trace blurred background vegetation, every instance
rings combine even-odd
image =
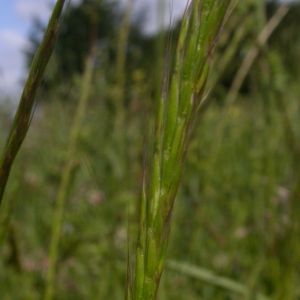
[[[127,248],[133,245],[137,222],[137,211],[141,189],[142,167],[147,121],[152,118],[156,97],[160,90],[162,62],[167,50],[172,61],[181,21],[169,30],[162,30],[151,36],[143,34],[142,25],[144,17],[142,12],[128,23],[130,10],[124,10],[114,1],[84,1],[79,5],[70,5],[64,17],[60,37],[38,97],[35,113],[30,130],[13,170],[0,213],[0,300],[41,299],[44,292],[55,200],[67,154],[68,138],[79,96],[87,56],[92,48],[96,49],[92,86],[77,149],[63,222],[57,271],[55,299],[124,299],[126,277]],[[262,294],[268,299],[284,300],[300,299],[300,86],[300,7],[297,3],[282,7],[275,1],[243,0],[238,3],[226,24],[220,39],[207,88],[207,96],[201,108],[189,151],[183,180],[175,207],[168,258],[202,268],[204,273],[223,277],[242,284],[250,293],[242,294],[227,286],[222,286],[214,279],[197,278],[170,265],[164,272],[159,299],[257,299]],[[29,66],[45,27],[39,20],[34,20],[29,38],[32,46],[26,55]],[[1,102],[0,141],[2,146],[11,124],[10,101]]]

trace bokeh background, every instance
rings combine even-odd
[[[126,21],[126,3],[115,1],[85,0],[71,3],[65,14],[60,36],[37,98],[35,112],[30,129],[15,163],[0,211],[0,299],[10,300],[27,299],[43,299],[47,269],[49,265],[49,246],[53,221],[56,213],[55,204],[64,166],[68,158],[67,147],[82,85],[86,57],[93,46],[96,50],[88,106],[80,132],[64,214],[56,278],[55,299],[124,299],[126,279],[127,249],[134,250],[147,130],[155,113],[155,100],[160,91],[164,58],[169,57],[172,66],[180,25],[180,18],[185,6],[182,1],[173,1],[174,21],[169,27],[170,3],[166,2],[165,13],[145,2],[138,0],[132,12],[130,22]],[[205,101],[201,107],[188,152],[184,175],[174,210],[168,259],[158,299],[215,299],[262,299],[293,300],[300,299],[300,204],[300,1],[279,1],[240,0],[226,23],[220,38],[207,86]],[[22,84],[45,27],[51,8],[45,1],[0,1],[0,145],[3,146],[12,123],[12,118]],[[130,29],[127,39],[121,39],[127,25]],[[156,15],[157,10],[164,16],[164,21]]]

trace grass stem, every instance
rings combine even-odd
[[[60,22],[60,19],[64,4],[65,4],[65,0],[57,0],[56,4],[54,8],[41,44],[33,60],[26,83],[23,90],[20,101],[13,123],[12,128],[10,132],[5,146],[0,158],[0,206],[2,201],[2,200],[13,162],[19,150],[28,131],[33,114],[34,103],[38,88],[40,84],[57,40]]]
[[[77,144],[85,112],[90,91],[93,70],[94,60],[94,55],[92,52],[88,58],[85,71],[83,75],[83,79],[81,93],[75,116],[73,122],[73,124],[69,139],[66,161],[63,171],[60,185],[56,201],[56,206],[54,214],[50,246],[49,255],[49,264],[46,282],[46,289],[44,299],[49,300],[53,299],[55,282],[55,277],[58,255],[58,249],[60,238],[64,209],[71,180],[76,156]]]
[[[179,38],[175,64],[171,77],[170,86],[167,81],[168,75],[164,73],[163,86],[157,114],[153,140],[153,148],[149,155],[149,163],[144,175],[143,194],[142,194],[138,243],[136,257],[135,273],[130,283],[132,292],[126,294],[126,299],[139,300],[156,300],[157,293],[167,251],[168,239],[173,206],[183,170],[190,136],[197,112],[200,105],[212,60],[213,51],[220,33],[227,10],[231,0],[193,0],[187,9],[183,19]]]

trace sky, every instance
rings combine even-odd
[[[33,18],[37,17],[46,23],[49,18],[54,0],[0,0],[0,99],[2,94],[19,94],[22,88],[21,83],[26,74],[25,70],[24,49],[29,46],[27,40]],[[155,19],[154,11],[156,11],[154,5],[156,1],[152,0],[135,0],[135,12],[145,6],[147,11],[151,12],[147,18],[146,27],[146,32],[153,32],[157,23]],[[188,0],[166,0],[169,12],[172,6],[174,16],[177,17],[182,14]],[[123,5],[129,0],[119,0]],[[77,2],[80,0],[71,0],[71,2]]]

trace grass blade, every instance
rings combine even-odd
[[[10,133],[0,159],[0,206],[2,201],[2,200],[6,185],[8,180],[12,165],[26,135],[29,128],[33,112],[35,97],[40,84],[54,48],[58,35],[60,19],[65,0],[58,0],[54,8],[41,44],[33,60],[26,83],[25,84],[18,108],[16,113]]]
[[[170,88],[164,87],[158,109],[154,134],[154,148],[149,158],[150,164],[144,175],[144,184],[140,217],[140,228],[136,258],[136,264],[134,278],[134,291],[131,299],[138,300],[145,299],[149,300],[156,299],[159,284],[166,256],[172,211],[183,169],[190,135],[201,100],[211,63],[212,54],[222,26],[228,8],[231,0],[194,0],[189,6],[183,19],[177,50],[175,66],[171,78]]]
[[[44,299],[49,300],[53,299],[55,282],[55,275],[57,264],[59,242],[61,233],[64,209],[69,189],[72,179],[72,175],[74,168],[76,156],[77,144],[89,96],[90,92],[94,62],[94,51],[92,50],[88,58],[83,76],[81,93],[73,123],[72,129],[70,133],[66,162],[62,172],[62,176],[57,196],[53,222],[49,254],[50,258],[47,276],[45,296]]]
[[[259,293],[255,293],[246,286],[231,279],[224,277],[215,275],[212,271],[192,265],[185,263],[173,261],[168,261],[166,264],[166,268],[172,271],[175,271],[180,273],[200,280],[215,286],[221,287],[229,291],[237,293],[247,297],[251,296],[251,299],[260,300],[269,300],[269,298]]]

